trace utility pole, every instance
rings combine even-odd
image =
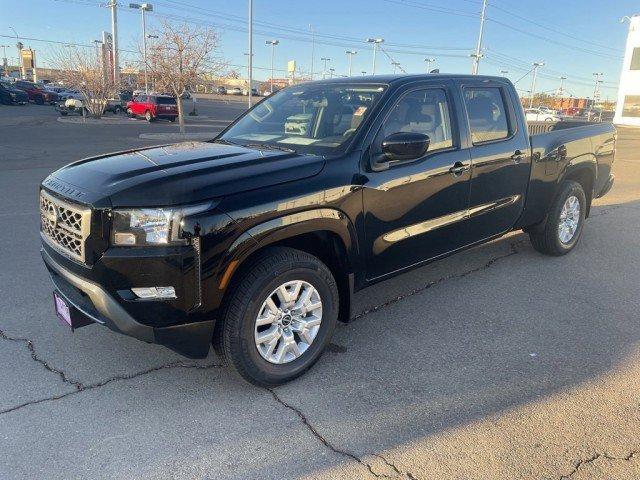
[[[544,66],[546,64],[543,62],[535,62],[531,65],[533,65],[533,72],[530,97],[529,108],[533,108],[533,103],[535,92],[535,86],[537,74],[537,69],[540,67]]]
[[[326,77],[327,66],[327,62],[331,60],[330,58],[326,57],[322,57],[321,60],[322,61],[324,62],[323,72],[322,74],[322,78],[325,79]]]
[[[111,9],[112,44],[113,77],[114,86],[117,91],[120,82],[120,75],[118,55],[118,46],[117,23],[117,7],[118,5],[116,0],[111,0],[107,7]]]
[[[472,74],[478,74],[480,58],[481,58],[482,43],[483,37],[486,10],[487,6],[487,0],[483,0],[483,4],[480,19],[480,28],[476,50],[474,55],[472,55],[473,59],[473,65]]]
[[[249,0],[249,23],[248,38],[249,42],[248,67],[248,105],[250,109],[252,105],[252,69],[253,47],[253,0]]]
[[[347,50],[346,53],[349,57],[349,63],[348,76],[351,77],[352,75],[352,63],[353,55],[357,54],[357,51],[353,50]]]
[[[147,40],[146,30],[145,11],[153,12],[153,5],[149,3],[138,4],[134,3],[130,3],[129,7],[133,9],[141,9],[142,23],[143,49],[144,74],[145,84],[145,93],[149,94],[148,93],[148,76],[147,55],[147,51],[146,38]]]
[[[599,78],[605,74],[603,73],[594,72],[593,75],[595,78],[595,86],[594,88],[592,108],[595,106],[596,99],[599,97],[599,86],[602,82]]]
[[[430,73],[431,71],[431,64],[436,61],[435,60],[434,58],[425,58],[424,61],[426,62],[427,66],[427,73]]]
[[[309,28],[311,32],[312,38],[311,62],[310,75],[310,80],[313,81],[314,75],[314,68],[315,46],[315,31],[312,26],[313,25],[309,24]]]
[[[271,69],[270,88],[270,92],[272,95],[273,91],[273,87],[274,67],[274,58],[275,46],[279,44],[279,40],[267,40],[266,43],[267,45],[271,45]]]
[[[558,97],[562,97],[564,93],[564,81],[568,78],[564,76],[560,76],[562,77],[559,77],[560,81],[560,85],[556,93],[557,98]]]
[[[372,71],[372,75],[375,75],[376,63],[376,58],[377,50],[379,45],[384,42],[384,38],[367,38],[366,41],[368,43],[373,43],[373,60]]]

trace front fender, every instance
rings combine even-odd
[[[359,256],[359,249],[355,227],[347,216],[342,212],[333,208],[320,208],[288,214],[268,220],[252,227],[240,235],[231,245],[222,258],[217,269],[217,277],[216,281],[219,290],[225,291],[228,286],[233,275],[246,259],[258,250],[289,238],[313,232],[330,232],[338,236],[342,242],[347,256],[347,264],[356,266]]]

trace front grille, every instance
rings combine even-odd
[[[54,248],[76,260],[85,262],[85,244],[90,232],[91,209],[66,202],[49,194],[41,189],[40,200],[41,231],[46,241]]]

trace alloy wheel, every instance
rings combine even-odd
[[[580,203],[577,197],[573,195],[568,197],[563,205],[560,216],[558,227],[558,237],[563,244],[568,244],[575,237],[580,221]]]
[[[275,364],[286,364],[302,356],[313,342],[319,331],[322,319],[322,301],[318,291],[310,283],[300,280],[294,280],[282,284],[271,293],[262,304],[258,313],[255,323],[255,343],[259,353],[265,360]]]

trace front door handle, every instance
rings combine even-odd
[[[516,150],[514,154],[510,157],[513,162],[517,164],[518,164],[523,160],[524,156],[523,152],[520,150]]]
[[[457,177],[461,176],[465,171],[469,170],[470,166],[468,165],[464,165],[461,161],[460,163],[459,161],[454,163],[454,165],[448,171],[456,177]]]

